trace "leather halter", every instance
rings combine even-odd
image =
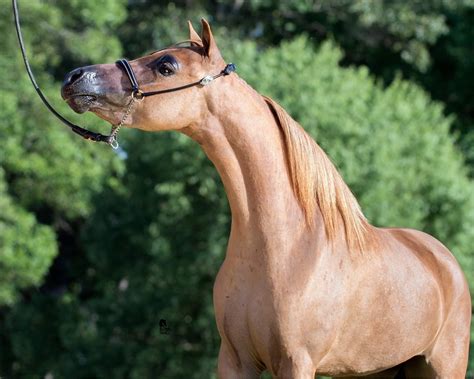
[[[126,110],[119,124],[112,126],[111,132],[109,136],[109,143],[113,149],[117,149],[118,147],[117,135],[120,129],[125,123],[126,120],[132,112],[134,104],[141,101],[149,96],[173,92],[199,85],[204,86],[209,84],[214,80],[222,76],[228,75],[236,70],[235,64],[231,63],[227,64],[223,70],[218,74],[213,76],[208,75],[199,80],[185,85],[167,89],[144,92],[140,90],[139,84],[133,69],[129,62],[125,59],[121,59],[115,62],[124,70],[131,84],[132,90],[130,96],[131,98]]]
[[[95,142],[105,142],[115,149],[118,148],[118,143],[116,138],[118,131],[132,111],[133,104],[137,101],[149,96],[177,91],[199,85],[204,86],[210,83],[214,80],[222,76],[228,75],[236,70],[235,64],[230,63],[218,74],[213,76],[209,75],[196,82],[169,89],[146,92],[141,91],[135,74],[129,62],[125,59],[121,59],[116,62],[125,72],[132,86],[131,100],[119,125],[112,126],[111,132],[108,136],[100,133],[90,131],[71,122],[65,118],[50,104],[38,85],[36,81],[27,57],[22,35],[17,0],[12,0],[12,5],[16,30],[21,52],[28,76],[41,100],[50,112],[75,133],[87,140]]]
[[[223,70],[220,73],[213,76],[212,75],[208,75],[204,77],[197,81],[184,85],[172,88],[160,90],[151,91],[147,92],[141,91],[135,74],[129,62],[125,59],[121,59],[116,62],[123,70],[127,75],[132,87],[132,97],[139,100],[145,97],[161,94],[173,92],[189,88],[195,86],[205,86],[209,84],[214,80],[222,76],[226,76],[235,71],[237,67],[232,63],[227,64]]]

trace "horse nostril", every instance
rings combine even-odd
[[[74,82],[81,77],[83,73],[81,69],[80,71],[75,73],[71,76],[70,81],[72,83]]]
[[[79,68],[72,71],[68,74],[66,76],[64,81],[64,85],[71,85],[78,80],[83,76],[85,72],[80,68]]]

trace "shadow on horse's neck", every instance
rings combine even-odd
[[[273,115],[264,98],[239,78],[233,78],[229,88],[221,89],[215,93],[216,98],[211,97],[210,114],[197,129],[186,133],[200,144],[208,157],[213,162],[221,177],[230,203],[233,227],[243,231],[249,228],[254,231],[269,233],[280,231],[293,232],[305,227],[305,216],[292,189],[285,154],[285,147],[282,135]],[[217,105],[211,104],[215,100]]]

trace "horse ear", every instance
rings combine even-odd
[[[197,33],[193,27],[192,23],[188,19],[189,33],[189,39],[192,41],[198,42],[198,43],[202,44],[202,42],[201,38],[198,33]]]
[[[209,23],[205,19],[201,19],[202,27],[202,35],[201,37],[206,55],[213,61],[221,60],[222,58],[219,50],[216,44]]]

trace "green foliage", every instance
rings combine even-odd
[[[92,196],[102,188],[109,175],[120,170],[120,161],[107,149],[102,149],[82,141],[51,117],[40,102],[27,77],[19,52],[12,20],[10,0],[0,0],[0,48],[3,53],[0,57],[0,110],[1,118],[0,137],[2,144],[0,151],[0,306],[11,305],[20,298],[19,294],[26,294],[43,283],[48,272],[66,234],[71,234],[79,221],[88,215],[92,208]],[[66,53],[67,41],[54,47],[61,33],[51,33],[51,29],[65,33],[69,30],[61,27],[65,19],[56,7],[35,2],[19,1],[27,46],[36,70],[43,73],[37,76],[47,96],[63,114],[70,112],[65,104],[58,103],[58,85],[47,85],[53,78],[44,71],[54,72],[61,61],[57,52],[63,46]],[[5,335],[4,315],[6,311],[2,306],[0,313],[0,368],[13,363],[8,349],[10,338]],[[92,117],[90,117],[92,127],[102,124]],[[107,55],[101,54],[96,58],[105,59]],[[70,118],[78,121],[78,116]]]
[[[76,62],[82,62],[115,61],[116,57],[120,55],[121,45],[118,39],[113,36],[117,33],[110,33],[126,18],[125,0],[104,0],[100,1],[90,0],[60,0],[57,5],[62,14],[69,16],[62,19],[63,22],[61,26],[64,28],[61,35],[62,43],[66,45],[67,49],[63,54],[66,59],[69,58]]]
[[[9,319],[9,328],[14,346],[19,351],[36,351],[36,344],[45,332],[55,342],[46,346],[40,355],[17,353],[16,358],[19,376],[35,373],[45,374],[49,370],[57,377],[88,378],[92,377],[129,378],[157,377],[170,378],[207,378],[214,372],[216,351],[219,342],[214,323],[211,288],[219,265],[222,260],[229,227],[226,198],[215,171],[196,145],[186,138],[175,134],[156,135],[133,133],[126,147],[129,157],[127,161],[127,173],[121,186],[107,189],[94,203],[98,205],[84,234],[87,248],[86,264],[81,276],[71,291],[53,302],[47,297],[36,297],[34,303],[19,305]],[[170,329],[170,335],[160,333],[159,319],[165,319]],[[48,308],[46,316],[34,315],[35,310]],[[57,328],[46,328],[53,321]],[[32,325],[31,316],[37,321]]]
[[[91,195],[101,189],[104,176],[119,168],[117,163],[112,167],[114,156],[103,146],[95,146],[80,139],[52,117],[46,110],[35,93],[27,76],[17,46],[16,36],[12,24],[1,23],[0,33],[5,36],[0,42],[0,49],[10,54],[0,56],[0,101],[2,112],[2,128],[0,128],[0,138],[2,142],[2,153],[0,157],[0,165],[4,168],[9,190],[25,206],[38,211],[46,209],[50,214],[60,213],[62,217],[70,218],[87,215],[91,208]],[[39,80],[47,96],[59,110],[78,123],[87,122],[77,116],[73,116],[65,103],[58,103],[58,86],[50,87],[46,84],[53,79],[46,75],[40,75]],[[35,2],[21,3],[21,9],[26,17],[37,18],[46,15],[56,15],[54,7],[50,12],[46,12],[47,7],[38,7]],[[103,123],[93,117],[89,117],[91,128],[103,126]],[[2,13],[9,9],[8,0],[2,0]],[[25,37],[31,35],[29,27],[25,27]],[[42,41],[37,47],[47,45],[48,41]],[[46,50],[45,54],[55,55],[58,53]],[[11,14],[2,14],[2,17],[10,19]],[[37,61],[33,48],[32,60]],[[99,59],[106,59],[106,55],[100,55]],[[45,69],[46,63],[39,67]],[[46,55],[45,61],[50,61]]]
[[[7,194],[2,170],[0,169],[0,306],[13,305],[18,298],[21,290],[40,284],[57,253],[57,247],[53,230],[49,227],[38,224],[34,215],[17,206]]]
[[[450,10],[456,10],[467,5],[469,1],[464,0],[432,2],[428,3],[416,1],[408,2],[401,0],[347,0],[337,1],[325,0],[309,1],[301,0],[289,2],[252,0],[246,4],[242,4],[242,13],[249,11],[256,12],[263,16],[270,16],[276,20],[271,22],[263,32],[274,38],[286,38],[290,35],[294,36],[303,32],[309,33],[316,36],[326,36],[330,33],[342,38],[344,42],[351,44],[361,42],[364,48],[384,47],[389,49],[406,63],[414,66],[420,70],[425,71],[430,62],[429,45],[434,43],[449,30],[446,20],[445,13]]]
[[[119,31],[122,40],[126,41],[124,48],[128,56],[133,57],[142,55],[144,52],[148,52],[163,48],[169,45],[189,38],[188,27],[187,29],[186,20],[192,20],[196,26],[201,17],[209,18],[208,14],[204,10],[209,8],[207,2],[196,1],[191,4],[185,1],[164,3],[145,0],[146,1],[135,2],[130,5],[127,23],[122,26]]]
[[[474,5],[459,12],[448,12],[447,17],[448,23],[452,25],[449,34],[440,39],[431,52],[433,63],[426,75],[420,75],[416,78],[431,92],[432,96],[446,102],[448,111],[457,113],[458,118],[455,124],[455,130],[459,131],[458,142],[462,149],[471,170],[471,177],[474,177],[474,87],[471,83],[474,76],[474,50],[472,41],[474,40],[474,30],[472,26],[474,22]]]

